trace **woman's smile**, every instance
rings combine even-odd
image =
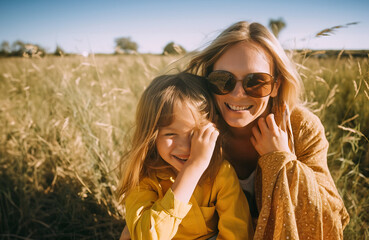
[[[253,106],[254,105],[236,105],[229,103],[226,102],[224,103],[229,110],[234,111],[246,111],[250,110]]]

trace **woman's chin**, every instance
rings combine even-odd
[[[225,119],[225,121],[227,124],[229,126],[233,128],[243,128],[250,124],[251,121],[245,120],[247,119]]]

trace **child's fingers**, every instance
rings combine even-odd
[[[202,140],[208,141],[210,140],[213,132],[217,130],[216,129],[214,125],[212,124],[210,125],[208,125],[203,133],[202,138],[204,139]]]
[[[219,131],[215,128],[214,129],[211,133],[210,140],[214,142],[216,141],[219,135]]]
[[[203,138],[209,138],[212,131],[214,131],[215,128],[213,123],[207,123],[207,124],[201,127],[199,132],[199,136]]]
[[[219,131],[218,131],[213,123],[208,123],[201,127],[200,127],[194,131],[194,133],[192,137],[193,144],[195,145],[199,143],[204,143],[206,144],[211,142],[215,142],[219,135]]]
[[[210,123],[206,123],[208,124],[198,126],[197,128],[199,132],[199,135],[203,135],[203,134],[206,130],[211,124]]]
[[[194,139],[197,139],[199,137],[199,133],[200,129],[194,129],[192,132],[191,137],[192,141]]]

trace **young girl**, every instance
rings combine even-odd
[[[216,236],[220,239],[252,239],[253,230],[247,201],[240,187],[235,171],[228,162],[222,160],[220,144],[217,140],[219,133],[211,122],[215,115],[213,102],[207,91],[205,79],[188,73],[161,76],[154,79],[144,92],[139,102],[136,115],[136,127],[132,142],[132,147],[125,162],[121,165],[122,175],[119,185],[118,192],[126,208],[126,222],[132,239],[206,239]]]

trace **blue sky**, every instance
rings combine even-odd
[[[254,21],[267,25],[271,18],[276,19],[282,17],[288,26],[280,33],[279,39],[285,48],[340,49],[369,49],[369,0],[312,0],[308,1],[292,0],[278,1],[274,0],[258,1],[234,0],[222,1],[214,0],[210,1],[192,0],[181,1],[171,0],[155,0],[147,1],[139,0],[121,1],[107,0],[103,1],[91,0],[65,0],[61,1],[45,0],[0,0],[0,42],[5,40],[11,43],[18,39],[27,42],[41,45],[50,52],[54,51],[57,44],[68,52],[80,53],[85,51],[97,53],[113,53],[115,44],[114,39],[118,37],[129,37],[139,45],[139,52],[146,53],[161,53],[164,47],[168,42],[173,41],[181,45],[190,51],[203,46],[219,33],[223,29],[235,22],[241,20]],[[315,34],[325,28],[346,24],[352,22],[360,22],[359,24],[339,29],[332,36],[316,38]]]

